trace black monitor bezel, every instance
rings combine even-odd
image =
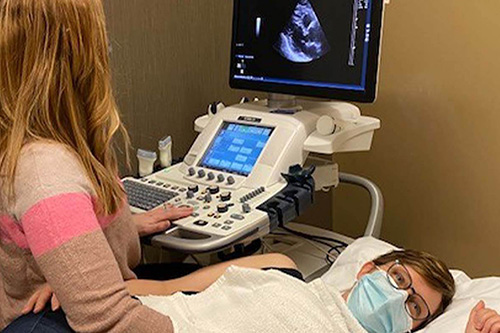
[[[234,0],[233,5],[233,20],[231,44],[230,75],[229,83],[231,88],[293,95],[325,98],[335,100],[340,100],[367,103],[373,103],[377,95],[377,91],[380,49],[382,34],[384,0],[373,0],[372,5],[372,9],[371,36],[368,49],[368,56],[366,86],[365,90],[361,91],[333,88],[313,87],[293,85],[287,85],[268,82],[251,81],[233,78],[236,74],[235,57],[235,49],[239,8],[239,4],[241,0]]]

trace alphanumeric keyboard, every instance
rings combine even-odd
[[[127,193],[129,205],[147,211],[152,209],[178,196],[179,192],[172,191],[166,189],[167,185],[162,183],[156,182],[146,183],[127,179],[122,182]]]

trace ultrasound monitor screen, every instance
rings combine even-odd
[[[239,88],[341,99],[371,101],[375,97],[382,10],[382,0],[235,0],[231,72],[231,86]]]
[[[256,163],[267,143],[273,131],[273,128],[263,126],[247,125],[235,123],[224,122],[221,128],[210,145],[202,159],[199,166],[230,173],[248,176],[251,173]]]

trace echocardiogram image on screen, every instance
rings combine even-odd
[[[307,63],[319,59],[330,51],[330,46],[317,15],[309,0],[299,0],[288,22],[278,36],[277,41],[273,46],[283,57],[294,63]],[[256,25],[259,26],[258,30],[261,30],[262,18],[257,19]]]
[[[231,83],[238,88],[238,82],[254,82],[257,89],[259,84],[268,84],[272,87],[295,86],[305,95],[309,95],[307,88],[332,89],[364,92],[368,85],[374,85],[378,68],[378,52],[381,22],[381,0],[235,0],[235,14],[233,32]],[[242,88],[253,88],[244,84]],[[373,38],[377,40],[371,44]]]

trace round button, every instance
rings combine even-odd
[[[214,186],[210,186],[208,189],[208,190],[210,194],[217,194],[220,190],[219,186],[215,185]]]
[[[205,196],[205,201],[206,203],[210,203],[212,201],[212,197],[210,193],[207,193]]]
[[[335,122],[333,118],[329,116],[323,116],[319,118],[317,122],[316,127],[317,132],[321,135],[326,136],[333,134],[335,132],[336,126]]]
[[[207,221],[199,220],[200,221],[196,221],[192,224],[199,226],[204,226],[208,225],[208,222]]]
[[[215,176],[213,172],[209,172],[207,175],[208,180],[214,180],[215,178]]]
[[[228,212],[228,205],[226,204],[219,204],[218,206],[217,204],[217,209],[218,213],[224,213]]]
[[[217,181],[219,182],[223,182],[225,179],[224,175],[220,174],[218,174],[217,177]]]
[[[199,178],[201,178],[205,177],[206,174],[204,170],[199,170],[198,173]]]
[[[190,199],[194,197],[194,192],[192,191],[187,191],[186,196],[189,200]]]
[[[194,176],[196,173],[195,169],[192,167],[191,166],[188,170],[189,177],[190,176]]]
[[[222,201],[229,201],[231,198],[231,192],[222,192],[220,195],[221,202]]]
[[[235,181],[234,177],[230,176],[227,178],[227,183],[231,185],[235,183]]]
[[[191,185],[189,186],[188,187],[188,191],[190,191],[194,193],[198,192],[199,190],[199,189],[198,185]]]

